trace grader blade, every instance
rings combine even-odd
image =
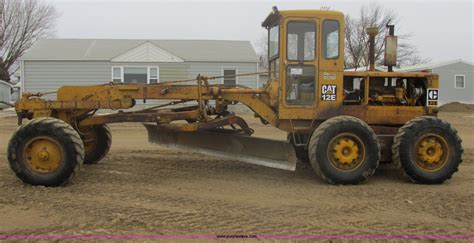
[[[233,134],[210,131],[206,131],[186,132],[174,130],[153,124],[144,124],[148,131],[149,142],[155,143],[169,147],[183,148],[189,151],[221,157],[274,168],[294,171],[296,167],[296,155],[293,147],[289,142]]]

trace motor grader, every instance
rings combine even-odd
[[[145,125],[151,142],[233,159],[286,170],[295,170],[297,161],[309,162],[318,176],[331,184],[358,184],[373,175],[380,161],[393,161],[404,175],[413,182],[430,184],[441,183],[450,178],[458,169],[462,154],[461,140],[452,126],[437,117],[438,110],[439,82],[437,74],[421,72],[393,72],[392,68],[396,63],[396,37],[393,33],[393,26],[388,25],[389,33],[386,37],[385,64],[388,68],[387,72],[375,71],[374,52],[374,38],[379,28],[367,28],[370,67],[366,72],[344,71],[344,16],[341,12],[317,10],[296,10],[280,11],[276,7],[261,24],[268,32],[269,80],[262,88],[252,88],[236,85],[212,84],[212,80],[222,78],[199,75],[190,85],[190,80],[145,84],[112,83],[90,86],[65,86],[58,88],[56,100],[46,100],[41,93],[24,93],[15,107],[20,125],[11,138],[8,147],[8,158],[11,168],[22,181],[34,185],[57,186],[66,182],[85,164],[96,164],[106,155],[111,145],[111,133],[106,123],[139,122]],[[252,137],[253,131],[244,120],[228,108],[239,103],[245,105],[264,123],[288,132],[288,141],[281,141]],[[167,103],[139,110],[132,109],[138,100],[163,100]],[[99,114],[99,110],[113,110],[117,112]]]

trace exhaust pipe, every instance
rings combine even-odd
[[[369,35],[369,71],[375,71],[375,37],[378,33],[378,28],[376,27],[370,27],[366,29],[366,33]]]

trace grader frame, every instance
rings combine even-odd
[[[196,85],[177,85],[170,82],[153,85],[137,84],[111,84],[96,86],[63,86],[57,92],[57,100],[53,101],[38,99],[45,94],[24,93],[20,102],[16,104],[15,108],[18,112],[19,119],[49,116],[58,118],[69,123],[77,122],[81,126],[87,126],[121,122],[157,122],[161,124],[167,124],[173,121],[191,119],[200,121],[205,123],[210,122],[207,114],[217,114],[224,111],[225,107],[232,103],[239,102],[247,106],[263,119],[271,125],[288,132],[306,132],[312,130],[316,124],[336,115],[349,115],[357,117],[374,126],[381,125],[394,126],[404,124],[413,117],[436,114],[438,110],[433,107],[420,107],[374,106],[368,105],[368,97],[365,98],[362,105],[354,106],[341,106],[340,104],[322,103],[301,114],[285,114],[286,110],[282,110],[280,114],[272,109],[271,100],[278,96],[280,85],[273,81],[262,88],[230,87],[223,85],[210,85],[208,80],[222,77],[208,77],[198,76]],[[166,105],[173,105],[190,101],[196,101],[199,105],[169,110],[155,110],[165,106],[164,105],[133,112],[121,112],[110,115],[98,115],[94,116],[89,114],[93,110],[105,109],[120,110],[132,108],[135,104],[135,100],[177,100]],[[344,77],[363,77],[368,91],[370,80],[375,77],[381,78],[392,77],[402,78],[406,77],[426,78],[429,87],[438,87],[438,75],[427,73],[410,73],[350,72],[345,72]],[[175,128],[185,131],[193,131],[198,130],[199,125],[191,123],[189,124],[181,124]],[[209,111],[204,103],[210,100],[215,100],[215,111]],[[278,118],[282,113],[288,116],[287,120]],[[335,80],[334,84],[342,86],[342,80]],[[200,126],[209,127],[201,124]]]

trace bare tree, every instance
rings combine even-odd
[[[368,62],[367,58],[368,54],[368,36],[366,33],[366,28],[371,27],[376,27],[379,29],[379,33],[376,37],[375,42],[375,59],[377,64],[383,64],[383,60],[385,44],[385,36],[387,32],[386,24],[392,24],[397,25],[399,22],[399,18],[396,13],[391,10],[383,8],[382,6],[374,2],[372,2],[367,5],[362,7],[359,12],[358,16],[354,17],[346,15],[345,22],[345,64],[346,68],[356,68],[368,66]],[[425,62],[429,59],[422,59],[413,45],[408,42],[412,34],[397,34],[399,38],[399,41],[397,57],[397,62],[398,66],[411,65]]]
[[[51,5],[39,0],[0,0],[0,80],[10,81],[11,73],[15,72],[18,67],[16,63],[21,56],[39,39],[51,36],[54,32],[54,26],[57,15],[56,9]]]

